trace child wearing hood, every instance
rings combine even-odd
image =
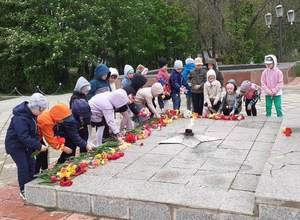
[[[30,98],[29,102],[26,101],[16,106],[13,110],[13,116],[7,131],[5,139],[5,149],[7,153],[11,156],[17,167],[18,179],[20,191],[20,195],[22,199],[26,200],[24,192],[24,185],[32,180],[33,180],[35,172],[35,158],[31,155],[35,151],[39,151],[43,152],[47,151],[47,147],[42,145],[39,138],[36,119],[38,115],[39,115],[47,108],[48,104],[45,98],[42,94],[38,93],[34,93]]]
[[[87,100],[87,96],[91,88],[90,83],[82,76],[80,77],[79,77],[77,81],[70,100],[70,109],[72,105],[72,104],[75,99],[83,99]]]
[[[99,64],[95,69],[94,74],[94,78],[90,82],[91,89],[90,90],[87,97],[90,99],[95,95],[99,93],[108,92],[106,91],[111,91],[110,85],[109,83],[110,71],[108,67],[104,64]]]
[[[174,68],[172,71],[170,79],[171,93],[172,100],[173,104],[173,109],[176,110],[176,109],[179,110],[180,108],[181,103],[181,99],[180,95],[182,88],[182,78],[181,73],[183,68],[183,64],[181,60],[176,60],[174,63]]]
[[[266,68],[263,72],[261,78],[261,82],[262,94],[265,95],[266,103],[266,116],[270,117],[272,113],[272,105],[274,101],[274,103],[277,115],[277,117],[281,117],[283,116],[281,104],[281,99],[283,84],[284,84],[282,71],[277,67],[277,59],[275,55],[268,55],[266,56],[265,57],[265,61]]]
[[[235,80],[234,79],[230,79],[226,84],[225,89],[226,87],[226,93],[222,100],[221,105],[218,112],[221,113],[222,113],[227,116],[232,115],[237,115],[241,112],[242,102],[237,100],[237,85]]]
[[[129,99],[125,90],[123,89],[118,89],[114,91],[98,94],[88,101],[91,108],[92,115],[91,116],[92,125],[97,127],[97,146],[101,145],[103,141],[103,136],[104,126],[107,125],[111,130],[114,136],[118,136],[120,132],[119,125],[118,127],[114,116],[116,111],[117,111],[125,106],[129,103]]]
[[[163,92],[163,87],[160,83],[156,82],[150,87],[139,89],[136,95],[135,100],[136,103],[141,105],[147,107],[150,111],[155,117],[159,118],[159,115],[153,103],[155,98],[162,94]]]
[[[171,89],[169,84],[170,76],[167,70],[168,64],[166,59],[165,58],[161,58],[158,60],[160,69],[159,70],[156,76],[156,82],[160,83],[163,87],[163,94],[158,97],[158,103],[160,108],[162,112],[164,112],[164,108],[167,104],[167,99],[168,101],[171,97],[170,95]]]
[[[50,146],[57,150],[61,150],[62,152],[59,159],[58,158],[58,163],[64,163],[68,157],[75,155],[75,151],[77,146],[83,150],[87,150],[88,151],[92,150],[92,146],[91,146],[80,136],[79,131],[80,126],[73,116],[71,110],[64,104],[60,103],[55,105],[49,110],[45,111],[40,115],[39,115],[37,120],[40,134]],[[37,166],[36,172],[39,172],[39,168]]]
[[[247,80],[243,81],[240,87],[239,96],[238,98],[240,98],[244,100],[245,102],[245,109],[248,116],[257,116],[257,110],[255,106],[257,102],[260,98],[260,87],[257,85]]]
[[[117,89],[116,86],[116,82],[119,76],[118,70],[115,68],[109,68],[111,74],[110,75],[109,81],[110,85],[112,91],[115,91]]]
[[[187,108],[190,112],[192,109],[192,96],[191,87],[190,78],[190,74],[195,68],[195,63],[194,59],[190,58],[187,58],[185,61],[185,65],[183,70],[181,74],[182,74],[182,83],[183,85],[186,89],[186,96]]]
[[[222,72],[219,71],[217,67],[217,63],[215,59],[211,58],[208,58],[206,62],[207,68],[208,70],[213,69],[215,71],[216,75],[216,79],[220,82],[222,87],[223,87],[224,83],[224,77],[222,73]]]
[[[221,102],[221,91],[222,93],[221,84],[217,79],[216,81],[216,74],[214,70],[212,69],[210,69],[207,73],[207,80],[204,85],[204,106],[206,107],[206,111],[208,114],[211,113],[215,113],[219,110]]]
[[[131,79],[133,78],[134,74],[134,70],[132,66],[127,64],[126,64],[124,68],[124,77],[122,81],[122,87],[129,86],[131,83]]]

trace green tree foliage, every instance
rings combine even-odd
[[[23,90],[34,91],[34,86],[39,85],[44,91],[53,91],[59,82],[70,86],[78,76],[69,74],[70,67],[79,67],[83,64],[95,63],[103,61],[120,69],[127,63],[134,65],[142,63],[154,68],[150,61],[156,60],[158,56],[172,57],[176,54],[181,54],[185,51],[189,33],[192,28],[188,23],[190,21],[186,17],[186,13],[182,5],[177,1],[167,4],[162,0],[147,1],[141,0],[124,1],[120,0],[47,0],[16,0],[12,1],[0,1],[0,31],[0,73],[2,77],[0,87],[2,91],[9,91],[15,86]],[[79,74],[83,74],[83,69],[79,68]]]

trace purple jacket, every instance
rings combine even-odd
[[[119,108],[129,103],[129,100],[126,91],[122,89],[118,89],[112,92],[106,92],[98,94],[93,97],[89,100],[89,106],[90,104],[92,114],[91,119],[92,122],[101,122],[103,118],[104,117],[109,127],[110,127],[114,134],[116,134],[120,132],[119,127],[116,123],[114,116],[115,109]]]

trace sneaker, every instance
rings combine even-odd
[[[20,195],[21,198],[25,201],[26,201],[25,192],[23,191],[21,191],[19,195]]]

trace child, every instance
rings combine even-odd
[[[235,80],[234,79],[230,79],[227,83],[225,87],[226,87],[226,93],[222,100],[222,102],[218,112],[221,113],[222,113],[227,116],[232,115],[236,115],[240,113],[241,109],[241,102],[237,102],[236,95],[237,97],[237,85]]]
[[[88,101],[91,108],[92,115],[91,118],[92,125],[97,127],[97,146],[101,145],[103,141],[103,137],[104,125],[108,126],[111,130],[114,136],[118,136],[120,131],[119,126],[117,126],[116,121],[114,115],[117,110],[125,106],[129,103],[129,99],[125,90],[123,89],[118,89],[109,93],[109,92],[98,94]],[[104,138],[108,138],[105,135]]]
[[[97,66],[94,72],[94,79],[90,81],[91,88],[88,94],[88,99],[90,99],[95,95],[99,93],[102,93],[107,91],[111,91],[110,85],[109,82],[110,72],[108,67],[104,64],[101,64]]]
[[[72,109],[72,114],[74,118],[78,123],[79,127],[79,133],[80,137],[86,141],[90,144],[91,136],[90,138],[91,132],[91,130],[89,130],[89,126],[91,123],[91,111],[90,107],[88,103],[85,99],[75,99],[72,105],[71,111]],[[86,149],[81,147],[80,152],[86,152]]]
[[[109,68],[111,74],[110,75],[109,81],[110,85],[112,91],[115,91],[117,89],[116,86],[116,80],[118,79],[119,75],[118,70],[115,68]]]
[[[20,104],[13,109],[13,116],[7,131],[5,141],[5,147],[6,151],[12,158],[16,164],[17,168],[18,175],[18,179],[20,191],[20,195],[22,199],[26,200],[24,193],[24,185],[32,180],[34,176],[35,170],[35,160],[31,153],[37,150],[42,152],[47,151],[47,147],[42,145],[39,139],[37,127],[36,118],[39,115],[47,108],[48,104],[45,98],[42,94],[38,93],[34,93],[30,98],[29,102],[24,102]]]
[[[140,89],[137,93],[136,96],[135,101],[136,99],[136,103],[141,105],[147,107],[156,118],[159,118],[159,115],[154,105],[154,99],[163,93],[163,87],[159,82],[155,83],[150,87]]]
[[[170,79],[171,94],[173,105],[173,109],[176,110],[176,109],[179,110],[180,109],[181,101],[180,95],[182,84],[182,80],[181,73],[183,68],[183,64],[181,60],[176,60],[174,63],[174,68],[172,71]]]
[[[204,89],[204,84],[206,80],[206,70],[203,68],[202,67],[203,65],[202,58],[198,57],[195,60],[195,70],[190,73],[190,79],[191,77],[190,83],[191,81],[193,108],[193,110],[194,112],[200,114],[198,115],[202,115],[203,111],[204,99],[204,93],[203,95]]]
[[[156,82],[160,83],[163,87],[164,90],[162,95],[158,97],[158,103],[160,108],[163,113],[164,111],[164,109],[167,104],[167,99],[168,101],[171,97],[170,96],[170,87],[169,83],[170,77],[168,72],[167,69],[168,66],[167,61],[165,58],[161,58],[158,60],[160,69],[159,70],[156,76]]]
[[[214,70],[212,69],[210,69],[207,73],[207,80],[204,85],[204,105],[206,108],[208,114],[211,113],[216,113],[219,109],[221,102],[221,91],[222,93],[221,87],[221,83],[217,80],[216,79],[216,74]]]
[[[134,74],[134,70],[132,66],[127,64],[126,64],[124,68],[124,79],[122,81],[122,87],[129,86],[131,83],[131,79],[133,78]]]
[[[190,58],[187,58],[185,61],[185,66],[182,72],[182,83],[184,86],[186,90],[186,96],[187,108],[190,112],[192,109],[192,94],[191,89],[190,76],[190,72],[192,72],[195,68],[194,59]]]
[[[86,99],[87,101],[87,96],[91,88],[90,84],[83,76],[79,77],[76,84],[72,95],[70,101],[70,109],[72,104],[75,99]]]
[[[267,68],[263,71],[261,78],[261,86],[263,95],[265,95],[266,103],[266,117],[270,117],[272,113],[272,104],[274,100],[275,110],[276,108],[277,117],[281,117],[283,116],[281,104],[281,99],[283,84],[284,84],[283,79],[283,75],[282,71],[278,69],[277,64],[277,59],[275,55],[269,55],[265,56],[265,63]]]
[[[121,130],[126,127],[127,128],[133,127],[133,123],[130,117],[132,117],[131,116],[133,112],[135,118],[139,113],[139,109],[140,110],[138,106],[135,102],[135,98],[137,91],[143,87],[146,84],[147,80],[145,76],[143,75],[137,74],[132,78],[131,83],[132,84],[123,88],[126,92],[130,100],[130,104],[128,105],[129,109],[128,109],[127,113],[123,114],[123,118],[122,119],[120,128]]]
[[[79,124],[74,118],[69,108],[64,104],[59,103],[53,106],[50,110],[46,111],[39,115],[37,120],[39,129],[41,136],[45,138],[46,142],[52,147],[57,150],[63,151],[59,159],[58,158],[58,163],[63,163],[69,157],[75,155],[75,151],[77,146],[84,148],[88,151],[92,149],[83,138],[80,137],[79,132]],[[39,168],[37,166],[36,172],[39,172]],[[61,140],[61,137],[63,137],[64,141]]]
[[[255,106],[260,97],[260,87],[255,84],[247,80],[243,81],[240,87],[240,96],[242,96],[244,98],[245,102],[245,109],[248,116],[257,116],[257,111]]]
[[[219,71],[216,65],[216,60],[212,58],[208,58],[207,63],[206,61],[207,67],[208,70],[213,69],[215,71],[216,75],[216,80],[218,80],[221,84],[222,88],[224,84],[224,78],[223,74]]]

